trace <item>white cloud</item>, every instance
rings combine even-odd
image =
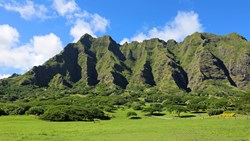
[[[19,34],[15,28],[13,28],[10,26],[6,24],[2,25],[0,25],[0,49],[6,48],[7,49],[9,48],[18,42]]]
[[[64,16],[68,14],[71,14],[79,10],[79,8],[75,1],[76,0],[54,0],[53,3],[53,7],[57,12],[59,15]]]
[[[17,30],[14,28],[8,25],[0,25],[0,27],[7,27],[7,29],[1,28],[0,29],[0,33],[3,33],[3,29],[10,36],[9,39],[13,39],[11,44],[10,42],[1,43],[0,50],[0,66],[5,67],[15,68],[25,70],[29,69],[33,66],[42,64],[50,58],[61,51],[63,49],[62,47],[62,43],[59,37],[52,33],[46,35],[40,36],[34,36],[30,41],[30,42],[25,44],[21,46],[15,46],[15,42],[19,41],[18,40],[18,34]],[[0,41],[5,40],[1,35],[0,37]],[[10,46],[8,47],[5,46]]]
[[[108,20],[95,13],[96,14],[91,14],[85,11],[80,14],[79,13],[74,16],[77,17],[73,27],[71,27],[70,31],[70,35],[72,35],[74,39],[73,42],[75,42],[80,39],[80,37],[86,33],[87,33],[95,37],[96,37],[96,33],[102,33],[106,32],[106,28],[107,28],[109,24]]]
[[[86,11],[81,9],[74,0],[54,0],[52,6],[55,11],[61,16],[66,18],[72,26],[70,29],[70,35],[74,38],[73,41],[74,42],[78,41],[83,34],[87,33],[95,37],[97,33],[105,33],[107,28],[109,25],[109,21],[105,18],[96,13],[90,13]]]
[[[7,78],[11,76],[10,74],[0,74],[0,79]]]
[[[199,20],[198,14],[192,11],[188,12],[179,11],[177,15],[173,20],[173,21],[168,22],[165,26],[160,28],[154,27],[145,33],[141,32],[142,33],[139,33],[130,39],[129,41],[138,41],[140,42],[146,39],[155,38],[159,38],[166,41],[170,39],[173,39],[179,42],[180,41],[182,41],[186,36],[191,34],[195,32],[199,32],[203,31],[203,29],[202,25]]]
[[[35,65],[40,65],[46,61],[50,58],[57,54],[63,49],[62,47],[62,43],[59,37],[52,33],[42,36],[34,36],[30,43],[27,45],[29,45],[28,47],[32,49],[32,55],[34,52],[35,57],[35,61],[34,61],[32,66]]]
[[[16,1],[4,2],[0,2],[0,7],[2,7],[7,10],[10,11],[18,12],[24,20],[29,20],[35,17],[43,19],[45,19],[49,17],[45,14],[48,12],[48,9],[43,5],[38,4],[34,4],[31,0],[26,0],[25,3],[19,3]]]
[[[70,33],[73,37],[74,39],[73,43],[74,42],[75,42],[79,40],[81,36],[85,33],[87,33],[93,36],[95,36],[93,30],[92,32],[92,28],[90,24],[91,23],[88,23],[83,20],[78,19],[75,23],[73,27],[71,28]]]
[[[143,33],[140,33],[138,34],[131,39],[133,41],[135,41],[142,42],[143,40],[151,38],[151,37]]]
[[[106,28],[109,24],[108,20],[95,13],[96,14],[93,14],[90,16],[91,18],[90,22],[92,26],[94,32],[106,32]]]
[[[121,45],[127,42],[127,44],[130,40],[127,38],[123,38],[121,42],[120,40],[120,43]]]

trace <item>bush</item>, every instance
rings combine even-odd
[[[136,118],[137,114],[137,113],[133,111],[129,111],[127,114],[127,117],[134,117],[135,116]]]
[[[162,112],[163,110],[163,106],[159,103],[153,103],[155,104],[150,104],[150,107],[147,107],[143,109],[143,112],[148,112],[152,115],[156,112]]]
[[[26,114],[38,115],[36,116],[38,116],[43,114],[44,112],[44,108],[40,106],[34,106],[36,107],[31,107],[27,112],[26,110]]]
[[[125,98],[119,97],[115,99],[113,104],[116,105],[123,105],[127,103],[127,100]]]
[[[0,116],[3,115],[7,115],[4,110],[0,108]]]
[[[211,110],[207,110],[209,111],[207,112],[209,116],[222,114],[224,111],[220,109],[209,109]]]
[[[39,117],[44,120],[57,121],[92,121],[95,119],[93,118],[103,119],[107,119],[109,118],[105,116],[104,112],[98,109],[94,108],[88,108],[77,106],[72,106],[58,105],[60,106],[55,106],[48,109],[44,114]]]
[[[65,112],[58,110],[56,110],[52,109],[54,110],[49,110],[44,113],[40,118],[44,120],[57,121],[68,121],[68,116]]]
[[[105,106],[103,109],[107,112],[113,112],[114,109],[115,111],[115,107],[109,106]]]
[[[188,112],[189,111],[186,107],[179,105],[169,105],[167,108],[167,109],[171,114],[174,110],[175,112],[178,116],[179,117],[181,116],[179,115],[183,112]]]
[[[200,110],[205,111],[206,107],[206,105],[204,104],[199,104],[201,103],[195,104],[196,103],[192,104],[188,104],[187,107],[190,111],[194,111],[197,112]]]
[[[94,108],[90,110],[91,116],[92,114],[94,118],[105,120],[110,119],[110,118],[106,116],[104,112],[97,108]]]
[[[139,103],[133,103],[132,105],[132,109],[137,110],[142,110],[144,108],[142,107],[143,105]]]
[[[8,104],[4,106],[2,107],[4,108],[2,108],[7,115],[21,115],[25,113],[25,109],[22,107],[18,105],[12,104]]]
[[[127,114],[127,117],[129,117],[129,119],[142,119],[139,117],[137,117],[137,113],[133,111],[129,111]]]

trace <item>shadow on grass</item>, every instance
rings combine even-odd
[[[145,116],[164,116],[166,114],[162,113],[155,113],[151,114],[145,114]]]
[[[190,113],[196,114],[207,113],[203,111],[198,111],[198,112],[193,111],[193,112]]]
[[[179,116],[179,118],[186,118],[197,117],[194,115],[181,115],[183,116]],[[178,117],[177,115],[176,117]]]
[[[131,117],[129,119],[137,120],[142,118],[140,117]]]

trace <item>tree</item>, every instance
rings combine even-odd
[[[96,108],[92,107],[73,106],[60,105],[56,106],[53,106],[48,109],[44,114],[40,116],[41,119],[53,121],[92,121],[96,118],[101,119],[108,119],[107,115],[106,117],[104,113],[104,112]]]
[[[250,115],[250,94],[244,94],[246,95],[242,95],[239,100],[238,99],[237,106],[238,110],[242,111],[240,112],[247,115]]]
[[[142,106],[144,105],[140,104],[142,103],[136,102],[131,105],[134,110],[142,110]]]
[[[250,104],[246,104],[244,107],[244,110],[247,115],[247,119],[250,119]]]
[[[40,106],[33,106],[35,107],[31,107],[27,112],[26,110],[26,114],[30,114],[39,116],[40,115],[44,113],[44,108]]]
[[[207,111],[207,112],[209,116],[218,115],[222,114],[224,111],[221,109],[211,109]]]
[[[187,107],[190,111],[200,112],[198,111],[200,110],[205,111],[206,107],[206,105],[205,104],[197,103],[198,104],[193,103],[192,104],[188,104]]]
[[[25,113],[25,109],[22,107],[18,105],[12,104],[8,104],[6,105],[2,108],[5,112],[6,114],[11,115],[21,115]]]
[[[193,111],[198,112],[200,110],[205,111],[207,107],[206,104],[205,100],[208,98],[202,97],[193,97],[195,98],[191,98],[188,102],[187,107],[190,111]]]
[[[150,107],[144,108],[143,112],[144,110],[144,112],[148,112],[152,115],[156,112],[162,112],[163,110],[163,106],[161,104],[157,103],[153,104],[151,104]]]
[[[181,116],[179,115],[183,112],[188,112],[189,111],[186,107],[178,105],[173,105],[168,107],[168,110],[171,114],[171,112],[175,111],[175,112],[179,118]]]

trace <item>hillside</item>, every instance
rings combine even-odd
[[[77,43],[71,43],[66,46],[63,51],[47,61],[43,65],[34,67],[23,75],[15,75],[6,79],[0,80],[0,93],[7,93],[2,89],[8,89],[8,92],[20,87],[19,91],[28,87],[36,88],[67,89],[75,89],[78,91],[87,91],[91,89],[118,90],[142,90],[153,87],[161,91],[168,89],[180,89],[187,92],[205,90],[228,90],[237,91],[248,90],[250,87],[250,43],[243,37],[235,33],[233,33],[223,36],[205,33],[195,33],[185,38],[183,42],[178,43],[173,40],[165,41],[157,39],[146,40],[141,43],[135,41],[121,45],[117,43],[109,36],[105,36],[98,38],[94,38],[87,34],[83,35]]]

